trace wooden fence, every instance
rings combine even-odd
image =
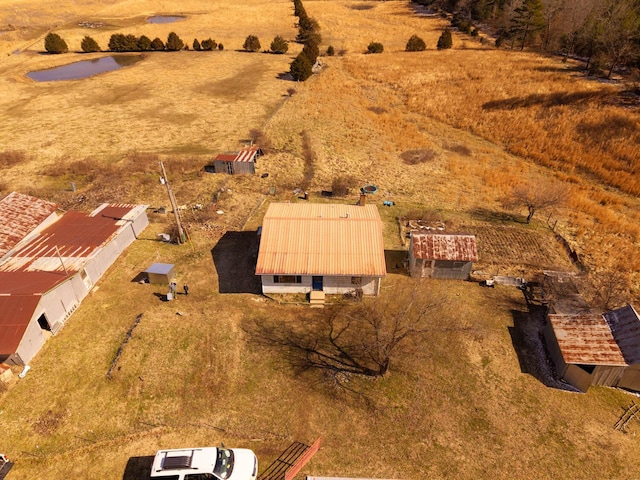
[[[321,437],[319,437],[296,461],[285,473],[285,480],[292,480],[306,464],[315,454],[319,450],[321,442]]]

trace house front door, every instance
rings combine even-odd
[[[321,276],[313,276],[312,279],[312,290],[317,291],[322,291],[323,289],[323,277]]]

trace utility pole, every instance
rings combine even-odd
[[[164,166],[162,161],[159,161],[162,171],[162,177],[164,181],[174,215],[178,231],[178,244],[182,244],[186,241],[186,237],[185,232],[182,225],[182,221],[175,197],[169,183]]]

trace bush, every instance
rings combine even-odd
[[[155,51],[162,51],[166,48],[162,40],[156,37],[151,43],[151,49]]]
[[[382,44],[378,42],[372,42],[368,45],[367,49],[367,53],[373,54],[374,53],[381,53],[385,50]]]
[[[203,50],[202,49],[200,42],[196,39],[195,38],[192,45],[193,49],[194,50],[199,51]]]
[[[138,50],[143,51],[148,51],[152,50],[152,42],[147,36],[143,35],[137,41]]]
[[[220,51],[224,50],[224,48],[223,44],[219,44],[218,46],[218,50]]]
[[[54,33],[49,33],[45,38],[45,49],[48,53],[53,54],[68,53],[68,47],[66,43],[58,34]]]
[[[167,51],[179,51],[184,47],[184,43],[175,32],[170,32],[165,46]]]
[[[287,52],[288,50],[288,42],[282,37],[278,35],[274,39],[271,43],[270,48],[270,50],[274,53],[279,54],[283,54]]]
[[[426,45],[423,39],[414,34],[411,36],[406,45],[406,52],[413,52],[422,51],[426,50]]]
[[[478,28],[474,28],[471,32],[471,36],[473,37],[477,37],[479,36],[479,32],[480,32]]]
[[[452,47],[452,37],[451,33],[449,29],[445,29],[438,40],[437,44],[437,48],[438,50],[449,49]]]
[[[349,189],[357,185],[357,180],[354,176],[350,175],[341,175],[333,179],[331,190],[334,196],[345,196],[349,194]]]
[[[201,46],[202,49],[208,51],[214,50],[218,46],[214,39],[209,38],[207,39],[202,41]]]
[[[292,63],[290,67],[290,72],[292,76],[295,81],[304,81],[309,78],[312,74],[312,65],[310,61],[304,53],[300,53]]]
[[[259,40],[257,36],[253,35],[248,35],[250,36],[247,36],[243,45],[243,49],[247,51],[256,52],[260,50],[261,49],[261,45]]]
[[[92,37],[86,36],[85,36],[81,42],[81,48],[83,52],[88,53],[95,52],[99,52],[100,48],[98,44]]]
[[[335,51],[333,46],[330,45],[327,49],[326,53],[328,57],[329,56],[333,56],[335,55]]]
[[[131,34],[126,35],[122,34],[113,34],[110,38],[108,46],[109,50],[115,52],[123,52],[138,51],[140,50],[139,43],[139,39]]]

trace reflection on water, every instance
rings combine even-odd
[[[153,16],[146,19],[148,23],[156,24],[160,24],[177,22],[185,19],[185,17],[183,16]]]
[[[27,74],[27,77],[39,82],[82,79],[98,74],[116,70],[128,66],[132,65],[144,58],[139,55],[123,55],[121,56],[109,56],[96,59],[77,62],[62,66],[50,69],[31,72]]]

